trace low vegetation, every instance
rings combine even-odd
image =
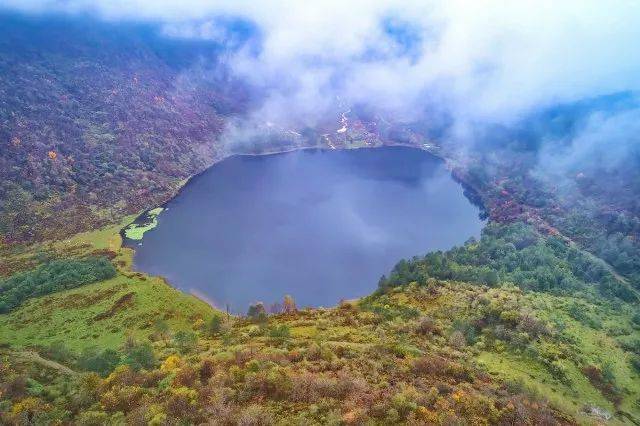
[[[139,340],[146,340],[152,332],[152,325],[159,318],[164,319],[174,330],[189,329],[196,318],[211,314],[211,308],[205,303],[170,286],[161,277],[150,277],[131,271],[132,250],[120,247],[119,225],[92,232],[80,234],[70,239],[35,246],[30,249],[3,253],[3,257],[15,272],[7,281],[40,268],[31,266],[45,258],[57,263],[61,259],[77,262],[87,259],[108,259],[109,268],[115,268],[115,276],[73,288],[26,300],[18,307],[0,317],[0,344],[28,348],[35,345],[46,347],[62,341],[72,350],[79,353],[86,348],[115,349],[122,345],[128,333]],[[28,270],[19,270],[21,264]]]
[[[550,139],[556,155],[571,147],[576,131],[602,112],[638,108],[634,93],[620,94],[594,100],[557,107],[523,119],[521,128],[478,129],[462,152],[457,144],[431,141],[430,123],[395,123],[361,107],[350,110],[349,125],[336,134],[338,115],[320,120],[313,128],[281,129],[267,125],[251,129],[251,136],[225,147],[219,135],[259,103],[242,83],[230,77],[216,55],[227,52],[211,41],[157,38],[147,25],[106,23],[87,19],[27,17],[1,11],[0,66],[0,316],[0,425],[173,425],[210,423],[223,425],[408,424],[467,425],[640,424],[640,154],[634,149],[613,167],[597,158],[545,165]],[[120,230],[134,222],[134,213],[158,205],[173,195],[188,177],[232,153],[265,153],[302,147],[359,148],[386,144],[417,146],[445,158],[454,175],[489,222],[479,240],[471,239],[462,246],[398,262],[372,295],[328,309],[298,309],[291,296],[270,310],[257,303],[243,316],[229,316],[170,286],[163,278],[132,272],[132,250],[121,247]],[[152,210],[147,222],[130,225],[125,234],[135,240],[156,223],[157,210]]]
[[[72,422],[79,424],[197,424],[215,419],[221,424],[458,424],[556,424],[597,423],[609,418],[617,422],[640,418],[640,322],[636,305],[615,296],[600,298],[600,282],[586,280],[571,268],[572,257],[526,225],[516,224],[505,227],[490,226],[481,239],[438,256],[449,261],[451,268],[436,269],[422,259],[401,263],[375,294],[355,302],[344,302],[332,309],[298,309],[289,295],[272,313],[259,304],[252,307],[245,317],[231,317],[169,287],[162,280],[129,271],[131,251],[117,247],[111,261],[118,269],[114,278],[28,300],[0,319],[0,400],[0,421],[11,424]],[[571,292],[552,286],[539,288],[517,283],[517,271],[532,271],[526,263],[510,269],[500,262],[491,262],[489,246],[501,251],[507,243],[515,246],[507,259],[522,259],[517,253],[529,247],[552,253],[539,256],[537,265],[575,282]],[[110,244],[104,233],[95,232],[56,248],[85,256]],[[485,283],[483,274],[451,275],[459,265],[480,267],[480,255],[497,275]]]

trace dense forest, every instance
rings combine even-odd
[[[16,274],[7,279],[0,282],[0,313],[6,313],[18,306],[27,299],[73,288],[96,281],[100,281],[112,278],[116,275],[116,270],[110,262],[103,257],[91,257],[84,259],[57,260],[45,263],[34,270]]]
[[[417,257],[409,261],[402,260],[394,268],[388,278],[382,277],[379,284],[381,289],[415,282],[424,283],[430,278],[445,280],[449,279],[493,286],[503,283],[513,283],[524,290],[545,292],[568,295],[596,293],[607,298],[616,297],[628,302],[638,302],[638,293],[625,282],[616,278],[606,267],[604,263],[576,248],[568,246],[563,240],[555,236],[544,238],[531,227],[519,222],[510,225],[490,224],[483,230],[480,240],[470,239],[465,245],[446,252],[433,252],[421,258]]]
[[[640,151],[633,145],[625,157],[614,165],[592,159],[585,159],[560,167],[546,166],[541,160],[546,148],[542,141],[552,137],[558,138],[557,155],[563,155],[563,141],[568,141],[594,115],[607,117],[615,112],[632,113],[639,103],[633,94],[622,93],[611,96],[561,106],[523,120],[520,129],[505,131],[502,136],[484,142],[486,149],[474,151],[472,162],[455,171],[462,181],[468,182],[479,194],[492,219],[501,222],[520,220],[531,223],[540,231],[574,243],[603,260],[617,273],[623,275],[635,289],[640,287],[640,213],[637,194],[640,189]],[[544,160],[551,161],[553,156]]]
[[[0,183],[0,233],[6,241],[29,241],[65,236],[103,224],[167,198],[176,188],[180,181],[210,164],[217,151],[215,140],[223,125],[223,115],[241,110],[246,98],[241,89],[224,77],[223,66],[215,59],[220,47],[212,43],[171,41],[158,37],[153,26],[85,22],[63,17],[28,17],[0,12],[0,22],[3,32],[0,42]],[[219,80],[206,79],[197,73],[200,66],[202,74],[207,67],[220,67]]]

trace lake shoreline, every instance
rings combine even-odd
[[[361,297],[370,293],[380,274],[388,273],[398,259],[436,249],[444,249],[463,242],[465,238],[480,233],[470,216],[477,218],[477,208],[472,213],[465,207],[471,204],[442,157],[411,145],[396,144],[383,146],[333,150],[320,147],[302,147],[258,153],[237,153],[224,158],[232,161],[228,167],[212,170],[213,166],[191,177],[175,196],[162,204],[168,228],[158,228],[144,238],[144,244],[124,238],[123,245],[133,250],[136,257],[134,269],[147,274],[169,277],[175,288],[193,294],[192,287],[221,303],[214,308],[223,309],[229,301],[235,313],[243,311],[248,301],[239,301],[232,289],[243,283],[259,283],[260,288],[242,292],[266,303],[273,303],[282,295],[297,290],[301,306],[335,306],[340,300]],[[281,268],[279,250],[293,250],[287,256],[302,252],[306,258],[293,262],[299,270],[314,271],[311,281],[325,282],[335,290],[338,282],[345,290],[312,297],[308,295],[316,288],[313,283],[292,290],[289,270],[282,275],[274,275],[274,270]],[[309,151],[296,157],[307,162],[276,159],[254,163],[238,159],[275,156]],[[286,212],[264,200],[289,200]],[[455,225],[442,227],[444,211]],[[237,265],[247,265],[254,277],[250,278]],[[193,216],[202,215],[197,221],[201,229],[194,232]],[[270,238],[276,238],[273,247],[280,248],[269,255]],[[379,250],[390,250],[391,255],[381,260]],[[200,259],[203,253],[221,253],[212,258]],[[254,207],[260,216],[258,221],[251,219]],[[357,256],[344,264],[342,255]],[[351,280],[355,269],[362,280]],[[272,224],[278,224],[278,234],[272,234]],[[299,246],[302,241],[315,241],[312,245]],[[321,198],[308,200],[308,194],[315,194]],[[310,154],[335,152],[336,156]],[[372,152],[360,155],[352,152],[360,150]],[[135,221],[146,221],[145,212]],[[210,287],[212,280],[222,280],[214,287]],[[335,265],[326,273],[326,267],[317,265]],[[242,252],[236,252],[238,243],[243,246]],[[179,196],[183,197],[176,205],[172,202]],[[277,240],[285,235],[287,244]],[[383,152],[370,148],[389,148]],[[306,257],[316,262],[307,265]],[[252,253],[248,259],[245,249]]]

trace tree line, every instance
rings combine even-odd
[[[414,282],[423,283],[428,278],[462,281],[493,286],[505,282],[509,282],[527,290],[548,292],[558,294],[571,294],[577,291],[596,291],[606,297],[616,297],[626,301],[637,301],[637,296],[629,287],[620,282],[608,271],[604,265],[589,257],[579,250],[568,246],[558,237],[543,237],[530,226],[523,223],[516,223],[508,225],[492,223],[483,230],[480,240],[472,238],[462,246],[445,252],[439,251],[430,253],[423,257],[415,257],[410,260],[402,260],[396,264],[388,277],[384,276],[380,279],[379,286],[382,290]]]
[[[116,270],[109,260],[99,255],[78,259],[54,260],[41,265],[34,270],[16,274],[5,280],[0,282],[0,314],[9,312],[19,306],[28,299],[45,295],[60,291],[75,288],[87,284],[112,278],[116,275]]]

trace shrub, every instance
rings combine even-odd
[[[413,361],[413,370],[416,375],[425,377],[432,376],[438,376],[446,373],[449,363],[449,362],[443,358],[439,357],[431,356],[425,356],[418,358]]]
[[[195,403],[197,397],[197,393],[195,390],[184,387],[180,387],[176,389],[172,389],[168,398],[165,404],[167,414],[183,423],[196,423],[197,417],[198,416],[197,407]]]
[[[99,388],[102,381],[100,377],[95,373],[79,375],[76,379],[75,384],[77,388],[77,391],[71,400],[71,407],[73,411],[82,411],[92,405],[97,401],[99,394]]]
[[[524,314],[519,317],[517,329],[523,331],[534,338],[543,335],[547,335],[550,333],[548,328],[544,322],[529,314]]]
[[[346,311],[351,311],[355,309],[355,307],[353,303],[347,300],[343,299],[341,299],[338,305],[339,309]]]
[[[155,355],[151,346],[148,342],[141,344],[135,344],[127,350],[124,361],[124,363],[130,366],[133,370],[148,369],[152,368],[156,363]]]
[[[87,284],[112,278],[117,274],[113,265],[105,257],[88,257],[83,259],[55,260],[42,265],[35,269],[30,271],[16,274],[5,280],[0,282],[0,314],[8,312],[21,304],[27,299],[78,287]]]
[[[45,348],[44,353],[46,357],[59,362],[65,363],[69,363],[73,358],[73,354],[63,341],[57,341],[50,344],[49,347]]]
[[[398,417],[403,420],[406,419],[409,414],[416,411],[418,407],[416,401],[419,397],[418,393],[414,388],[408,387],[400,391],[393,396],[391,401],[392,409],[396,412]]]
[[[126,417],[126,425],[136,425],[159,426],[166,423],[167,417],[160,406],[143,403],[131,411],[130,411]]]
[[[291,380],[283,368],[274,368],[262,369],[255,373],[247,373],[245,380],[245,391],[252,397],[259,397],[275,399],[283,399],[289,395],[291,387]]]
[[[172,372],[180,368],[183,364],[183,360],[177,355],[170,355],[161,363],[160,370],[163,372]]]
[[[100,401],[101,405],[108,411],[114,412],[119,411],[126,413],[137,407],[139,402],[143,395],[143,390],[138,386],[115,386],[102,394]]]
[[[281,325],[272,327],[269,331],[269,337],[272,339],[280,341],[287,339],[290,337],[290,329],[288,325],[284,324]]]
[[[108,424],[110,416],[106,412],[100,411],[86,411],[81,413],[80,413],[76,421],[79,426],[100,426]]]
[[[390,343],[386,346],[388,350],[390,350],[396,357],[403,358],[420,356],[423,352],[418,348],[404,341],[394,342]]]
[[[28,420],[33,418],[39,414],[51,409],[51,406],[39,398],[29,396],[15,403],[12,408],[12,414],[18,419],[22,419],[26,420],[24,423],[30,423]],[[24,422],[18,421],[17,424],[20,424]]]
[[[571,384],[570,379],[567,374],[567,369],[559,360],[555,360],[547,363],[547,368],[550,373],[554,378],[563,383],[567,384]]]
[[[290,295],[286,295],[284,298],[282,307],[282,311],[283,313],[287,313],[289,314],[294,313],[297,311],[296,304],[294,300]]]
[[[274,424],[273,416],[267,411],[258,405],[250,405],[241,412],[237,417],[236,422],[238,426],[269,426]]]
[[[420,318],[416,326],[416,333],[423,335],[430,335],[434,334],[439,336],[441,333],[434,319],[429,316],[424,316]]]
[[[263,302],[258,302],[258,303],[251,305],[248,310],[247,315],[251,320],[257,323],[265,323],[267,320],[267,314]]]
[[[221,331],[222,330],[223,318],[219,315],[215,315],[207,322],[206,327],[206,332],[209,336],[213,336],[218,335]]]
[[[640,355],[640,339],[635,339],[625,340],[621,342],[621,347],[627,351]]]
[[[312,343],[306,350],[305,358],[310,361],[314,361],[323,360],[328,362],[332,361],[335,357],[333,351],[329,345],[323,344]]]
[[[466,339],[464,335],[461,331],[457,330],[450,335],[449,340],[449,344],[453,347],[457,349],[461,349],[465,347],[467,343]]]
[[[94,348],[90,348],[83,351],[78,361],[79,367],[85,370],[94,372],[104,377],[105,377],[114,370],[116,366],[120,363],[121,357],[119,353],[112,349],[106,349],[102,351],[98,351]]]
[[[155,334],[158,338],[165,339],[169,336],[170,330],[169,325],[166,320],[160,319],[156,321],[155,321],[153,326],[154,332],[154,336]]]
[[[0,382],[0,393],[1,391],[4,398],[18,399],[26,396],[27,392],[27,377],[22,375],[18,375],[13,377],[9,377],[6,379],[3,378],[2,382]]]
[[[176,333],[174,337],[174,342],[176,346],[182,353],[186,353],[192,351],[196,347],[198,340],[197,336],[194,332],[190,331],[185,331],[181,330]]]
[[[354,389],[362,387],[362,384],[353,380],[345,374],[340,375],[336,378],[318,374],[306,373],[292,377],[292,384],[291,399],[297,402],[304,402],[311,403],[323,398],[343,399]]]
[[[214,375],[215,371],[215,363],[210,359],[204,359],[201,363],[199,367],[199,373],[200,381],[204,384]]]
[[[176,372],[173,382],[173,386],[178,387],[193,387],[195,384],[198,377],[198,373],[189,365],[185,365],[180,369]]]

